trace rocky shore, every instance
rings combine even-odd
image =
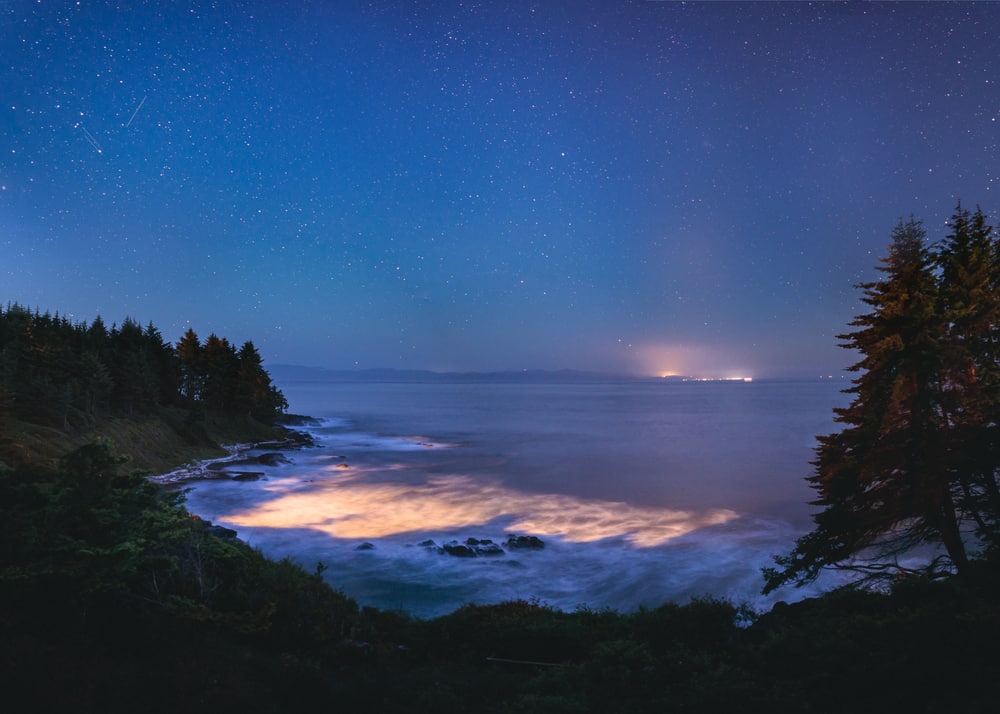
[[[151,480],[164,486],[174,486],[193,481],[213,479],[227,479],[247,481],[257,480],[264,477],[264,471],[253,468],[259,466],[273,466],[290,462],[283,452],[292,451],[314,446],[314,441],[311,435],[302,431],[288,429],[288,435],[285,439],[227,445],[222,446],[228,452],[225,456],[192,462],[166,473],[150,476]],[[290,415],[283,422],[283,426],[300,426],[315,422],[309,417]]]

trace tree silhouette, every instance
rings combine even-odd
[[[131,317],[108,329],[100,315],[90,324],[73,324],[64,316],[30,310],[14,303],[0,310],[0,416],[66,429],[93,422],[94,418],[110,414],[145,415],[163,407],[185,405],[197,419],[208,411],[227,413],[241,412],[268,424],[287,407],[284,397],[272,384],[255,347],[248,342],[238,355],[227,339],[213,334],[202,344],[193,329],[188,329],[175,346],[167,343],[153,324],[143,328]]]
[[[873,310],[851,321],[856,330],[840,337],[847,348],[857,350],[864,357],[850,369],[860,373],[847,392],[855,396],[848,407],[835,410],[835,420],[845,427],[839,432],[818,438],[814,473],[808,480],[819,496],[812,504],[824,509],[813,516],[817,528],[798,540],[792,554],[776,558],[779,568],[765,569],[766,592],[788,582],[800,584],[813,580],[824,568],[847,568],[872,576],[909,570],[899,563],[899,557],[926,543],[944,545],[945,554],[934,556],[925,569],[938,573],[946,561],[961,573],[968,561],[955,497],[956,475],[951,457],[945,395],[952,390],[947,367],[948,321],[940,307],[939,295],[951,288],[940,287],[934,268],[934,257],[924,245],[925,232],[920,222],[911,219],[894,227],[888,253],[879,268],[884,277],[877,282],[862,284],[864,302]]]
[[[189,328],[178,342],[176,346],[176,350],[180,364],[181,377],[180,382],[182,395],[191,403],[201,398],[205,383],[204,368],[200,340],[192,328]]]
[[[995,526],[1000,516],[1000,489],[997,482],[997,466],[1000,462],[1000,370],[1000,267],[997,243],[980,209],[971,214],[959,205],[951,219],[951,231],[940,248],[938,259],[941,275],[941,310],[948,329],[942,347],[946,371],[943,386],[942,404],[949,451],[948,458],[957,487],[956,496],[963,513],[974,521],[979,539],[1000,546],[1000,534]]]

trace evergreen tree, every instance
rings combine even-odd
[[[181,369],[180,360],[176,351],[173,346],[164,340],[159,330],[150,321],[144,333],[148,360],[150,367],[154,374],[158,390],[157,402],[162,405],[168,405],[177,403],[181,387]]]
[[[190,402],[200,399],[204,388],[204,368],[200,341],[193,329],[189,328],[182,337],[176,346],[177,355],[180,361],[181,381],[181,391],[184,397]]]
[[[960,531],[948,465],[942,409],[942,338],[946,331],[944,319],[938,308],[938,286],[931,255],[925,246],[923,225],[912,219],[895,227],[888,253],[879,269],[885,276],[877,282],[862,284],[864,302],[873,310],[851,321],[855,331],[841,336],[845,347],[857,350],[864,357],[851,369],[860,373],[847,392],[855,395],[849,407],[835,410],[835,420],[845,426],[840,432],[820,437],[810,483],[819,496],[812,504],[824,509],[813,516],[817,528],[799,540],[791,555],[775,558],[781,569],[766,569],[766,592],[790,581],[800,584],[814,579],[824,567],[847,568],[872,576],[902,570],[897,557],[922,543],[943,543],[951,564],[961,572],[968,562]],[[927,566],[932,571],[940,564],[938,557]]]
[[[108,368],[100,359],[96,352],[89,351],[82,354],[80,358],[81,380],[83,387],[83,400],[82,409],[86,414],[95,415],[99,410],[108,408],[114,385],[114,381]]]
[[[206,407],[215,410],[230,410],[237,388],[236,383],[238,367],[238,358],[234,349],[226,338],[221,338],[212,333],[206,340],[202,348],[205,382],[203,397]]]
[[[1000,489],[997,482],[997,467],[1000,463],[1000,425],[996,422],[1000,411],[1000,316],[998,246],[981,210],[972,213],[958,205],[950,223],[951,229],[938,254],[941,278],[941,310],[947,330],[942,350],[945,362],[943,403],[950,469],[957,487],[956,496],[963,513],[975,522],[979,539],[1000,546],[1000,536],[995,525],[1000,517]]]
[[[132,414],[138,411],[144,411],[155,406],[158,393],[157,376],[152,369],[148,357],[143,329],[134,319],[126,318],[121,327],[112,329],[110,340],[113,359],[112,375],[114,382],[114,403],[116,408]]]
[[[99,314],[86,331],[87,340],[90,347],[100,353],[107,349],[109,334],[104,322]]]
[[[244,413],[265,423],[271,423],[277,415],[287,409],[287,403],[283,395],[273,386],[269,375],[263,366],[261,357],[253,343],[248,341],[241,348],[238,354],[237,392],[233,407],[234,411]]]

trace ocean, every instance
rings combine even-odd
[[[311,570],[322,562],[327,581],[362,604],[431,618],[469,603],[486,604],[520,597],[568,610],[580,607],[626,611],[707,596],[723,597],[760,609],[809,595],[828,583],[761,596],[761,570],[809,530],[812,492],[806,484],[816,436],[835,430],[833,407],[846,405],[845,381],[684,382],[675,380],[489,381],[436,379],[432,381],[279,381],[293,413],[313,416],[316,447],[283,454],[288,461],[252,468],[263,475],[256,480],[208,480],[189,483],[188,510],[238,531],[241,538],[273,557],[289,557]]]

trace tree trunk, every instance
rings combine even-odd
[[[938,527],[945,547],[957,571],[961,575],[967,570],[968,560],[965,546],[962,540],[955,512],[953,500],[950,493],[946,493],[940,506]]]

